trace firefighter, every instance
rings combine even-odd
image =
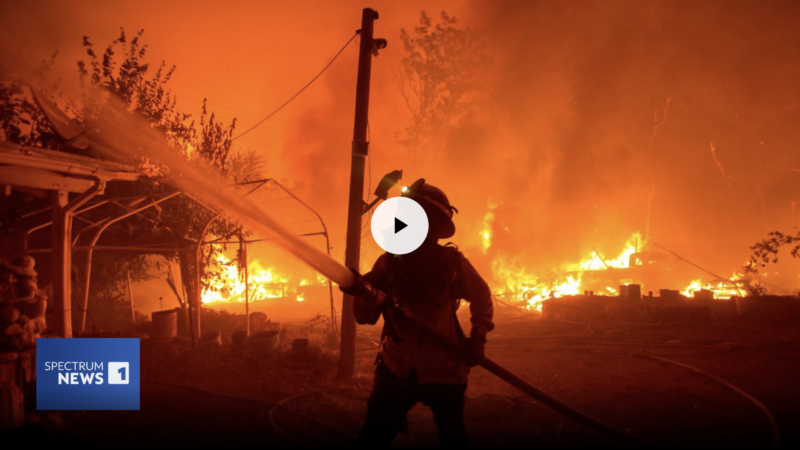
[[[384,324],[380,349],[376,362],[373,390],[368,401],[366,419],[357,441],[358,448],[388,448],[398,432],[407,432],[406,414],[416,403],[421,402],[432,410],[442,448],[467,448],[469,443],[463,415],[463,409],[469,371],[482,357],[487,333],[493,329],[493,305],[489,287],[462,253],[453,244],[439,245],[438,241],[454,236],[453,213],[458,211],[450,203],[444,192],[420,179],[409,187],[403,195],[418,202],[426,212],[429,223],[428,237],[416,251],[401,256],[385,253],[380,256],[369,273],[359,277],[360,284],[371,288],[344,290],[354,296],[354,312],[357,323],[374,325],[383,314]],[[386,293],[449,337],[463,341],[475,356],[469,361],[435,344],[424,335],[401,321],[393,320],[391,310],[382,307]],[[471,321],[469,337],[464,334],[455,314],[462,299],[470,303]]]

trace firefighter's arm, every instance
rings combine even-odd
[[[372,270],[363,276],[354,271],[356,277],[356,281],[352,287],[347,289],[339,287],[341,291],[347,294],[353,295],[354,299],[353,304],[353,311],[357,323],[364,325],[374,325],[380,317],[385,294],[379,289],[383,284],[385,268],[384,254],[376,262]]]
[[[477,344],[482,345],[486,342],[486,337],[488,333],[494,329],[493,316],[493,303],[490,288],[467,259],[462,257],[459,271],[457,275],[461,293],[463,299],[469,302],[471,317],[471,321],[470,340]]]

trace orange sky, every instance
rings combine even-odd
[[[17,43],[32,43],[37,59],[45,58],[55,49],[59,49],[58,67],[73,70],[74,62],[82,56],[80,44],[83,35],[88,35],[97,46],[105,45],[118,36],[120,26],[130,33],[145,28],[145,42],[150,46],[149,59],[154,63],[164,60],[178,67],[171,85],[179,100],[180,108],[190,112],[199,112],[201,98],[207,97],[219,116],[227,118],[238,117],[241,131],[255,123],[284,101],[320,70],[360,25],[362,2],[324,1],[279,2],[157,1],[117,2],[97,1],[42,1],[6,3],[1,7],[3,28],[14,32],[5,32],[5,40]],[[457,14],[465,1],[412,1],[398,2],[376,1],[369,4],[382,15],[376,25],[376,35],[389,39],[389,47],[374,66],[374,99],[379,102],[381,93],[392,95],[392,74],[398,65],[400,50],[398,35],[400,28],[415,25],[421,8],[436,12],[444,8]],[[289,120],[299,111],[325,101],[321,82],[281,114],[238,142],[245,147],[269,149],[281,145]],[[352,78],[355,74],[357,57],[355,44],[341,58],[327,75]],[[354,109],[349,103],[345,111]]]
[[[208,1],[107,1],[75,1],[3,2],[0,9],[3,48],[14,48],[31,63],[48,58],[55,49],[59,51],[55,69],[67,86],[77,78],[75,62],[84,56],[81,44],[83,35],[89,36],[99,51],[119,35],[120,26],[130,35],[145,28],[144,41],[149,47],[147,60],[154,65],[163,60],[178,67],[169,85],[178,98],[178,108],[198,116],[204,96],[219,118],[238,118],[237,134],[247,129],[278,107],[320,71],[360,26],[362,8],[369,5],[380,13],[374,36],[386,38],[390,44],[373,63],[372,104],[371,119],[373,187],[382,174],[398,168],[384,149],[395,144],[395,135],[401,128],[406,111],[394,80],[401,56],[400,27],[414,27],[423,8],[436,15],[442,8],[459,15],[465,1],[373,1],[368,4],[352,1],[248,1],[230,2]],[[281,179],[314,207],[319,208],[331,231],[332,244],[338,257],[343,252],[350,145],[353,123],[358,41],[354,41],[322,78],[278,114],[235,143],[238,148],[256,150],[268,160],[267,175]],[[307,219],[303,210],[290,205],[277,211],[291,221]],[[295,225],[298,232],[317,231],[318,225],[308,222]],[[377,255],[377,247],[369,240],[364,246]],[[262,243],[260,252],[271,253]],[[151,284],[161,288],[162,280]],[[158,295],[171,298],[166,291]]]
[[[25,46],[25,58],[35,61],[47,58],[55,48],[59,51],[56,68],[67,84],[74,78],[75,61],[84,56],[80,44],[84,34],[100,49],[117,37],[121,26],[130,34],[145,28],[144,42],[148,45],[148,61],[155,64],[163,60],[178,67],[169,86],[178,97],[178,109],[199,115],[202,98],[206,97],[217,116],[225,119],[238,118],[237,132],[246,130],[290,97],[320,70],[360,26],[362,2],[322,1],[285,2],[151,1],[124,2],[82,1],[69,2],[45,1],[0,5],[4,46]],[[256,150],[269,160],[268,175],[303,184],[306,169],[323,153],[328,163],[314,172],[321,177],[348,168],[354,106],[357,49],[356,40],[317,82],[280,113],[235,143],[240,148]],[[379,12],[375,36],[388,39],[389,46],[373,64],[372,104],[371,131],[375,148],[372,163],[374,177],[394,169],[379,146],[388,142],[392,145],[406,113],[394,80],[401,56],[400,27],[414,27],[423,8],[436,14],[444,8],[457,15],[464,6],[464,1],[416,1],[398,2],[376,1],[368,4]],[[321,192],[334,184],[340,201],[346,201],[347,172],[319,184]],[[329,219],[334,230],[344,226],[343,207],[338,216]],[[327,194],[317,198],[316,206],[328,201]],[[314,204],[313,192],[305,195]]]
[[[402,168],[408,183],[421,176],[443,187],[459,210],[455,240],[489,275],[490,257],[504,253],[517,255],[533,272],[580,259],[594,248],[613,255],[632,232],[650,230],[653,239],[726,276],[749,257],[749,246],[770,231],[796,228],[793,205],[800,181],[797,175],[800,55],[800,4],[789,0],[707,2],[604,0],[571,1],[453,1],[356,2],[348,1],[292,2],[3,2],[0,6],[0,48],[36,61],[59,49],[58,69],[69,78],[81,53],[81,37],[88,34],[99,47],[117,37],[120,25],[130,33],[144,27],[150,62],[166,61],[178,66],[171,85],[183,110],[196,113],[204,96],[220,117],[239,117],[241,132],[282,103],[319,71],[360,25],[361,8],[368,5],[380,11],[375,36],[387,38],[390,46],[374,61],[370,116],[373,187],[383,173]],[[467,117],[443,132],[446,141],[439,164],[416,174],[406,165],[396,136],[410,117],[394,81],[403,52],[398,30],[415,26],[422,8],[434,16],[443,8],[477,30],[492,60],[492,82],[486,88],[489,100],[479,115]],[[357,61],[356,46],[351,46],[319,81],[281,113],[236,143],[259,152],[268,159],[268,175],[280,178],[323,214],[331,232],[334,256],[342,260]],[[481,255],[478,231],[492,199],[504,203],[496,211],[495,242],[487,256]],[[653,130],[668,97],[674,109],[655,140]],[[379,250],[366,238],[365,268],[375,259]],[[800,284],[795,275],[785,285]]]

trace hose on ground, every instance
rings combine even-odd
[[[757,399],[742,389],[722,378],[707,372],[694,366],[660,356],[644,354],[642,353],[582,348],[568,347],[564,348],[516,348],[522,350],[538,352],[556,352],[560,353],[569,352],[624,355],[649,359],[677,366],[701,375],[719,383],[740,395],[755,405],[763,412],[770,424],[772,435],[772,448],[778,448],[780,445],[780,429],[774,416],[767,406]]]

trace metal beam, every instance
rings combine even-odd
[[[53,221],[56,225],[53,229],[53,297],[56,315],[55,329],[60,336],[66,338],[72,337],[71,294],[71,236],[72,220],[74,212],[92,198],[102,192],[105,188],[105,181],[97,179],[95,185],[72,200],[68,202],[68,193],[64,191],[57,191],[53,193]]]
[[[90,287],[93,250],[95,245],[104,231],[113,224],[118,222],[139,212],[156,205],[182,193],[178,191],[165,196],[146,205],[130,211],[116,217],[107,219],[95,233],[90,243],[87,254],[86,271],[84,289],[84,298],[82,303],[82,307],[79,324],[79,328],[82,332],[85,329],[86,317]]]

